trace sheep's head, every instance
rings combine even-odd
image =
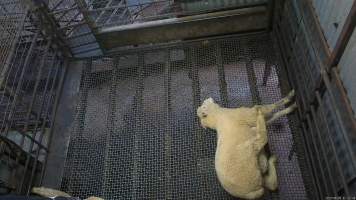
[[[204,101],[200,107],[198,107],[197,112],[197,114],[200,119],[201,126],[204,128],[207,128],[216,129],[216,115],[215,115],[217,110],[220,106],[214,102],[215,101],[211,98],[209,98],[205,100]]]

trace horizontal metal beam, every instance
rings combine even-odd
[[[169,42],[169,41],[190,39],[225,34],[262,30],[268,29],[268,14],[266,6],[261,6],[259,7],[249,8],[210,13],[206,14],[197,15],[178,18],[174,18],[134,24],[105,28],[100,28],[97,30],[96,37],[103,47],[107,50],[117,47],[124,46],[144,44]]]

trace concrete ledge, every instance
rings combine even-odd
[[[249,8],[205,14],[179,18],[174,18],[143,23],[98,29],[96,35],[97,39],[106,50],[109,50],[113,48],[123,46],[156,43],[160,43],[172,41],[227,34],[260,30],[266,29],[268,26],[268,14],[266,6],[258,6],[260,7]]]

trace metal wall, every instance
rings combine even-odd
[[[61,82],[64,77],[64,60],[61,54],[57,48],[53,48],[54,41],[51,37],[47,37],[41,33],[41,21],[28,4],[22,4],[22,1],[2,1],[0,4],[0,19],[2,19],[0,26],[1,49],[0,54],[0,128],[0,193],[29,193],[30,186],[39,184],[43,175],[47,155],[51,137],[51,133],[50,128],[53,124],[53,118],[55,110],[56,100],[59,95]]]
[[[337,40],[342,30],[342,28],[348,15],[354,0],[313,0],[313,6],[317,14],[320,24],[322,28],[327,41],[331,49],[335,47]]]
[[[340,61],[339,65],[340,75],[344,86],[347,91],[351,104],[352,105],[355,117],[356,117],[356,65],[356,61],[355,57],[356,53],[356,32],[354,29],[354,31],[343,55]]]
[[[355,196],[356,160],[355,154],[356,150],[356,123],[346,92],[343,87],[337,68],[338,61],[335,59],[339,52],[331,52],[323,34],[323,30],[320,25],[311,0],[286,0],[277,5],[277,13],[275,17],[274,32],[280,45],[282,56],[287,67],[287,71],[291,83],[297,92],[297,100],[299,107],[298,111],[300,122],[300,127],[303,131],[303,135],[299,136],[295,136],[295,142],[300,143],[297,145],[297,151],[307,153],[308,170],[305,170],[303,175],[307,177],[313,177],[310,183],[305,182],[308,193],[311,199],[324,199],[328,196]],[[341,48],[335,48],[341,51]]]

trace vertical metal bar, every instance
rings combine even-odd
[[[270,32],[273,28],[274,11],[275,9],[275,0],[268,0],[268,19],[269,23],[268,26],[268,30],[270,30]],[[280,1],[279,3],[281,3]]]
[[[23,84],[24,79],[24,75],[28,66],[31,64],[29,63],[34,49],[36,45],[37,39],[39,35],[40,32],[38,31],[33,38],[32,42],[27,54],[24,65],[21,72],[18,84],[16,89],[14,98],[11,106],[10,111],[8,118],[8,122],[5,128],[5,135],[7,135],[12,125],[12,118],[14,114],[16,105],[18,100],[20,91]]]
[[[330,165],[328,161],[329,159],[326,154],[326,151],[324,145],[322,141],[321,131],[320,130],[319,125],[317,122],[317,117],[315,112],[315,108],[312,104],[311,109],[311,113],[313,118],[315,129],[316,127],[315,131],[317,134],[317,135],[318,142],[319,140],[321,144],[320,148],[322,153],[322,156],[326,163],[326,167],[328,174],[328,175],[330,178],[328,181],[327,179],[325,183],[330,183],[332,188],[332,196],[337,196],[337,190],[334,181],[330,180],[333,178],[332,175]],[[319,105],[319,110],[320,108],[323,105]],[[346,192],[347,196],[349,196],[348,192]],[[321,166],[321,170],[323,167],[324,166]],[[314,147],[317,149],[318,149],[318,147]]]
[[[192,47],[190,47],[190,48],[186,50],[187,59],[188,65],[189,63],[190,71],[189,76],[192,81],[192,88],[193,102],[194,110],[195,110],[199,107],[201,103],[201,99],[200,94],[201,94],[199,76],[199,66],[196,60],[197,58],[197,52],[196,48]],[[197,137],[196,135],[198,146],[197,144],[198,149],[197,150],[199,153],[197,154],[199,158],[201,147],[202,147],[203,134],[203,130],[199,127],[199,123],[196,116],[194,118],[196,121],[193,123],[196,125]]]
[[[165,194],[165,199],[172,199],[171,182],[171,159],[172,151],[171,147],[172,143],[172,135],[171,127],[170,127],[172,119],[171,114],[172,113],[171,106],[171,66],[170,49],[166,50],[165,67],[165,87],[166,109],[166,115],[167,119],[165,125],[164,143],[165,151],[164,149],[165,163],[165,171],[164,169],[165,177],[165,184],[164,188]]]
[[[256,77],[254,69],[253,60],[249,52],[249,49],[250,47],[247,42],[245,42],[242,47],[243,49],[243,54],[245,61],[246,70],[248,77],[249,86],[252,97],[253,105],[256,105],[261,104],[261,101],[258,90]]]
[[[222,59],[222,55],[221,46],[218,44],[216,48],[216,59],[218,72],[219,82],[220,95],[222,102],[222,104],[225,108],[228,104],[228,98],[227,89],[227,85],[225,77],[224,65]]]
[[[132,199],[137,199],[138,197],[138,192],[137,190],[139,182],[139,168],[141,167],[139,161],[140,151],[139,147],[140,143],[140,137],[139,132],[141,132],[143,128],[142,120],[143,116],[142,109],[143,111],[143,94],[144,86],[143,82],[145,70],[144,67],[144,62],[145,62],[143,53],[139,53],[138,56],[138,70],[137,83],[134,100],[134,104],[133,108],[137,108],[134,110],[135,116],[135,123],[136,127],[134,133],[134,144],[133,163],[133,167],[132,178],[133,182],[132,189]]]
[[[113,67],[111,77],[111,82],[109,92],[109,111],[107,119],[108,128],[109,134],[107,134],[106,139],[105,156],[104,161],[105,159],[104,166],[104,174],[102,187],[101,192],[102,190],[102,196],[105,197],[108,193],[109,192],[105,189],[108,187],[107,184],[111,185],[110,184],[108,180],[111,176],[109,168],[111,164],[109,160],[108,161],[109,156],[109,152],[113,147],[109,146],[111,145],[112,138],[116,138],[114,136],[116,132],[116,126],[115,122],[117,119],[116,115],[117,113],[117,89],[119,72],[118,68],[119,68],[120,57],[118,56],[119,57],[115,57],[113,63]]]
[[[331,73],[331,77],[335,84],[336,88],[340,91],[341,99],[341,104],[345,106],[347,112],[345,113],[344,113],[346,117],[350,119],[351,125],[351,130],[355,132],[356,132],[356,120],[353,113],[353,109],[348,99],[348,96],[346,92],[342,82],[340,79],[339,73],[337,68],[333,68]]]
[[[32,95],[29,107],[28,108],[26,115],[26,123],[25,123],[23,131],[26,132],[28,129],[30,117],[33,107],[34,103],[36,99],[38,88],[43,71],[43,68],[48,55],[50,44],[51,46],[51,41],[49,41],[45,48],[45,51],[43,55],[42,54],[41,62],[39,68],[39,70],[36,77],[36,80]],[[23,142],[22,140],[21,145]]]
[[[63,67],[60,83],[59,83],[56,96],[53,107],[52,111],[51,124],[49,132],[48,141],[48,148],[52,147],[51,146],[52,139],[53,133],[53,129],[55,122],[56,115],[57,111],[58,105],[62,91],[64,81],[67,71],[68,66],[68,62],[66,59],[65,62],[62,67]],[[40,180],[39,185],[42,185],[43,178],[44,176],[44,172],[45,172],[48,159],[48,155],[50,152],[48,151],[45,157],[43,167],[41,171]]]
[[[4,87],[4,92],[9,92],[9,100],[7,104],[6,102],[6,108],[4,112],[5,113],[5,117],[4,115],[3,118],[0,130],[3,130],[5,124],[5,127],[8,123],[8,121],[7,116],[9,115],[8,111],[11,106],[12,103],[15,95],[15,93],[13,90],[13,89],[15,86],[15,80],[12,80],[11,86],[7,86],[7,83],[11,74],[10,72],[14,66],[15,64],[15,62],[11,62],[11,65],[9,73],[7,73],[6,79]],[[23,68],[20,67],[23,66],[24,60],[25,59],[28,52],[29,51],[23,51],[26,50],[27,46],[26,46],[22,49],[24,49],[21,54],[19,59],[16,59],[20,61],[18,64],[14,77],[16,78],[18,74]],[[21,45],[17,45],[16,51],[15,55],[17,55],[18,50],[19,52],[20,46]],[[0,102],[4,102],[3,101],[5,95],[2,95],[1,98]],[[31,43],[28,44],[31,46]],[[18,56],[14,57],[16,58]]]
[[[316,151],[316,155],[314,154],[310,154],[312,158],[312,160],[316,160],[315,164],[316,174],[315,174],[317,179],[319,180],[320,173],[322,181],[320,182],[319,182],[322,194],[324,194],[325,191],[329,197],[329,195],[330,195],[328,190],[327,189],[327,185],[328,181],[325,176],[323,169],[324,166],[323,165],[320,159],[321,154],[320,153],[318,147],[316,146],[316,142],[314,136],[316,134],[315,132],[315,128],[311,120],[310,114],[307,114],[306,118],[307,122],[310,132],[309,138],[307,143],[309,143],[309,148],[311,152],[313,152],[312,150],[313,148],[315,153]],[[321,184],[323,184],[324,187],[323,188]]]
[[[311,154],[309,150],[307,150],[311,148],[310,147],[308,141],[305,134],[309,133],[306,130],[304,123],[301,123],[303,132],[303,137],[300,137],[303,139],[303,143],[306,144],[305,148],[305,152],[307,159],[308,162],[311,169],[311,173],[313,177],[312,178],[313,184],[316,188],[318,199],[322,199],[322,197],[320,185],[319,181],[315,176],[315,175],[317,172],[315,168],[315,164],[314,163],[313,158],[310,157]]]
[[[56,99],[54,103],[57,103],[57,105],[54,105],[56,108],[58,104],[58,101],[56,102],[57,97],[58,93],[54,91],[58,78],[58,73],[60,70],[60,66],[62,65],[58,65],[53,79],[48,98],[48,103],[47,103],[45,112],[46,117],[44,117],[44,121],[46,119],[49,114],[50,109],[51,105],[51,98],[52,98]],[[35,172],[37,169],[37,161],[39,156],[40,150],[40,148],[37,148],[35,157],[35,161],[36,161],[32,169],[31,173],[27,190],[26,194],[29,195],[35,174]],[[46,124],[47,123],[43,122],[40,131],[41,135],[40,136],[39,141],[41,144],[43,137],[44,133]],[[64,78],[64,74],[61,74],[60,77],[58,86],[57,90],[61,90],[60,89],[63,84]],[[48,84],[46,84],[44,92],[45,90],[46,92],[48,88]],[[51,124],[51,128],[54,122],[54,119],[52,119]],[[44,96],[42,105],[43,105],[45,101],[45,97]],[[54,118],[54,114],[52,112],[52,118]],[[35,131],[37,130],[37,126],[34,130]],[[30,148],[30,151],[32,151],[32,148]],[[54,93],[54,96],[52,97],[53,93]]]
[[[44,55],[42,57],[39,71],[36,77],[36,81],[33,92],[32,91],[32,96],[29,108],[28,109],[26,115],[26,120],[23,131],[24,134],[28,131],[29,122],[35,100],[37,94],[38,86],[40,81],[40,77],[42,76],[43,67],[44,67],[45,60],[47,57],[48,52],[51,42],[48,42],[47,46],[46,46]],[[20,135],[22,136],[20,144],[20,147],[23,148],[25,141],[25,135],[24,135]],[[14,179],[17,172],[17,170],[13,170],[12,177]],[[19,163],[19,157],[17,157],[15,162],[17,166]],[[41,113],[37,114],[40,116]],[[33,139],[35,140],[35,136]],[[24,175],[26,172],[25,170]]]
[[[43,95],[38,115],[36,119],[35,126],[33,130],[31,132],[33,135],[34,140],[36,140],[37,132],[38,127],[40,123],[40,118],[43,112],[46,100],[46,95]],[[24,186],[24,182],[27,174],[27,170],[29,169],[30,160],[32,156],[27,154],[24,169],[24,170],[22,178],[20,183],[20,187],[18,189],[18,193],[21,193]],[[46,82],[44,90],[46,92],[48,89],[51,77],[51,71],[50,69],[47,75]],[[33,139],[30,143],[29,150],[30,154],[32,151],[34,146],[34,142]],[[32,169],[34,169],[34,165],[37,165],[38,160],[37,160],[36,156],[34,159],[34,163],[32,167]],[[44,126],[46,125],[45,121],[47,120],[47,116],[43,118],[42,126]],[[40,132],[40,138],[42,139],[44,133],[42,132]],[[55,84],[53,81],[52,85]],[[54,69],[55,67],[51,68]],[[41,141],[38,142],[41,143]],[[40,147],[37,148],[40,149]],[[49,102],[47,105],[48,106]]]
[[[348,133],[343,124],[343,119],[342,119],[340,111],[337,106],[337,103],[331,89],[331,84],[328,76],[326,72],[324,71],[323,70],[322,74],[325,85],[327,89],[327,93],[329,93],[332,106],[333,110],[335,111],[336,117],[340,126],[342,135],[345,142],[346,147],[352,159],[349,161],[351,162],[354,169],[356,169],[356,159],[355,154],[352,148],[349,137],[348,138]]]
[[[330,142],[332,151],[335,158],[336,166],[338,173],[342,178],[341,179],[343,185],[346,186],[347,186],[347,184],[343,170],[340,162],[338,157],[336,148],[331,137],[331,131],[330,131],[328,123],[325,118],[326,114],[323,107],[322,102],[321,96],[319,92],[316,92],[316,97],[318,102],[320,106],[319,107],[322,118],[323,121],[326,126],[327,132],[326,131],[327,138]],[[345,187],[345,194],[350,194],[350,193],[347,187]]]

